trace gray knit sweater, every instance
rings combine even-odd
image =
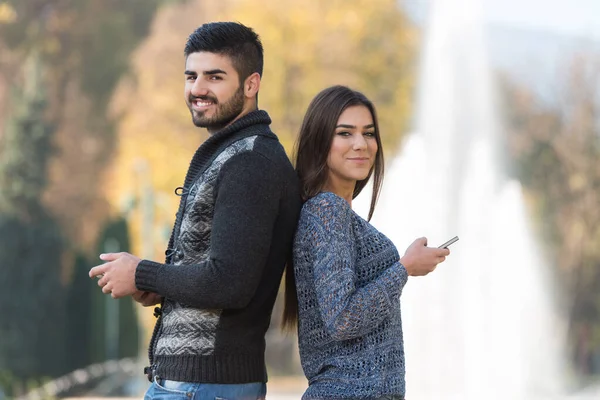
[[[393,243],[353,211],[345,200],[332,193],[321,193],[306,202],[302,209],[294,244],[294,265],[299,305],[299,341],[301,361],[309,386],[302,399],[370,399],[388,395],[403,396],[405,391],[405,376],[404,355],[400,309],[400,294],[407,280],[407,271],[399,262],[399,255]]]
[[[294,170],[277,138],[269,129],[270,119],[265,111],[254,111],[213,135],[200,146],[191,163],[183,186],[181,202],[164,264],[142,260],[136,269],[136,285],[138,289],[158,293],[165,298],[149,351],[154,375],[166,379],[189,382],[222,383],[266,382],[265,356],[265,336],[285,263],[291,255],[292,241],[301,205],[298,180]]]

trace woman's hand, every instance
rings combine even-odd
[[[439,263],[443,262],[450,253],[449,249],[445,248],[433,248],[427,247],[427,239],[423,237],[415,240],[407,249],[404,255],[400,260],[401,264],[403,264],[407,271],[409,276],[423,276],[433,271]]]

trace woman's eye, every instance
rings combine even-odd
[[[344,136],[349,136],[352,134],[349,132],[345,131],[344,131],[337,132],[337,135]]]
[[[375,132],[365,132],[364,135],[370,137],[375,137]]]

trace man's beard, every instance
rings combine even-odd
[[[189,106],[194,125],[198,127],[206,128],[210,131],[214,132],[220,130],[240,115],[243,109],[244,103],[244,96],[243,87],[241,84],[230,100],[222,104],[218,103],[218,101],[215,97],[201,96],[190,99],[190,104],[194,99],[207,100],[212,101],[216,106],[216,111],[212,117],[205,117],[205,111],[199,112],[192,109],[191,104]]]

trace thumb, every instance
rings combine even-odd
[[[432,247],[432,254],[436,256],[437,257],[445,257],[449,255],[450,254],[450,250],[447,248],[438,248]]]

